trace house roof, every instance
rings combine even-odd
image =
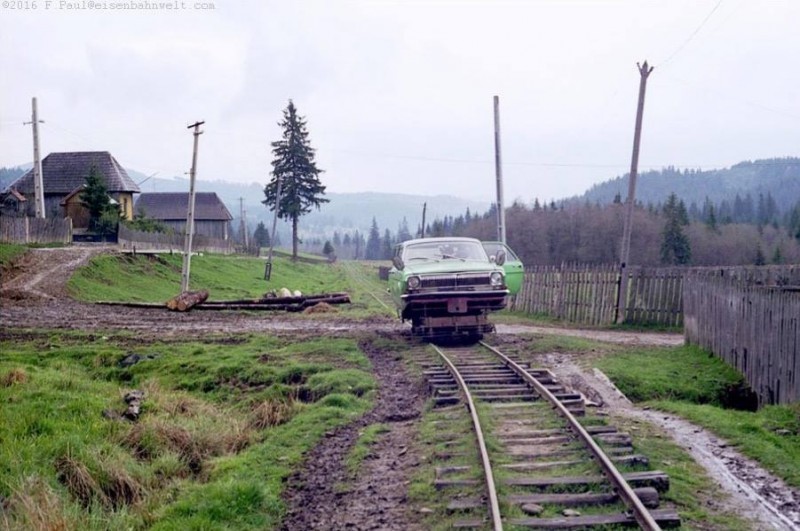
[[[8,195],[12,197],[18,201],[19,202],[23,202],[28,200],[20,193],[16,190],[16,189],[12,188],[8,190]]]
[[[42,160],[42,175],[44,194],[68,194],[84,184],[92,166],[96,167],[104,178],[108,192],[140,192],[139,188],[128,175],[126,171],[108,151],[98,151],[96,152],[73,152],[51,153]],[[23,194],[30,195],[34,194],[33,170],[31,169],[8,187],[14,188]]]
[[[165,221],[170,220],[186,220],[189,193],[143,193],[136,200],[135,210],[138,214],[142,212],[149,218]],[[195,207],[194,216],[195,220],[214,221],[231,221],[233,217],[216,193],[210,192],[197,192],[195,198]]]

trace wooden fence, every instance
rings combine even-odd
[[[136,251],[161,250],[176,252],[182,252],[184,247],[184,235],[175,233],[156,233],[137,231],[129,228],[121,223],[118,234],[119,249]],[[209,252],[227,254],[235,252],[234,244],[229,240],[216,239],[196,234],[193,238],[192,251],[197,252]]]
[[[684,289],[685,335],[687,343],[697,345],[710,350],[742,373],[758,397],[760,404],[786,404],[800,400],[800,266],[766,268],[727,268],[690,271],[687,275]]]
[[[0,216],[0,242],[29,244],[34,243],[51,243],[56,242],[68,244],[72,242],[72,223],[70,218],[44,218],[18,217]]]
[[[678,326],[682,324],[681,297],[684,268],[662,268],[628,267],[623,273],[617,265],[589,265],[565,264],[561,266],[538,266],[526,267],[522,288],[509,304],[509,309],[527,313],[544,314],[571,322],[592,325],[604,325],[616,323],[621,274],[628,274],[625,302],[620,308],[624,323]]]
[[[598,325],[614,322],[619,281],[619,268],[613,265],[590,266],[586,265],[564,265],[560,266],[526,266],[523,282],[520,292],[511,301],[508,307],[512,310],[535,314],[546,314],[556,318],[578,323]]]
[[[592,265],[564,264],[560,266],[527,266],[521,290],[509,303],[509,309],[526,313],[544,314],[578,324],[601,325],[616,323],[618,310],[624,323],[681,327],[684,319],[683,300],[685,278],[710,278],[721,276],[743,285],[772,286],[800,285],[800,265],[776,266],[687,267],[651,267],[631,266],[623,270],[615,265]],[[618,304],[621,277],[627,275],[625,297],[622,304]]]
[[[619,307],[623,323],[672,326],[679,327],[683,322],[682,299],[683,281],[688,268],[670,267],[648,267],[630,266],[623,271],[628,275],[627,280],[625,299]]]

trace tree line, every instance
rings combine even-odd
[[[749,222],[734,222],[734,217],[725,215],[725,209],[708,201],[700,208],[688,207],[673,192],[663,204],[636,204],[633,213],[633,231],[631,241],[631,265],[690,265],[699,266],[800,263],[800,201],[785,215],[779,216],[770,208],[770,194],[752,200],[753,212]],[[616,263],[619,259],[624,210],[623,202],[618,198],[609,205],[567,202],[540,203],[537,198],[530,206],[517,201],[506,210],[507,239],[509,244],[527,264],[557,265],[566,262],[591,263]],[[340,259],[389,259],[395,244],[413,237],[406,220],[393,232],[387,229],[382,230],[374,220],[366,237],[357,231],[343,234],[335,233],[328,239],[316,238],[304,243],[305,250],[319,253],[325,247],[332,248]],[[496,208],[493,204],[484,214],[473,214],[468,210],[462,215],[432,220],[426,227],[425,236],[467,236],[485,240],[496,240]],[[749,213],[748,200],[743,197],[739,212]],[[417,226],[413,238],[422,235],[421,227]]]

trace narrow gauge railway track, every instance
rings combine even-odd
[[[440,452],[437,458],[435,488],[444,492],[454,491],[447,508],[448,512],[459,516],[453,522],[454,527],[490,528],[497,530],[504,527],[549,529],[636,526],[648,530],[680,526],[679,515],[672,509],[658,509],[660,493],[669,489],[669,478],[661,471],[647,471],[648,458],[633,453],[631,436],[594,419],[584,426],[575,418],[586,414],[583,396],[567,391],[547,369],[530,369],[528,364],[515,361],[482,341],[476,346],[447,348],[433,347],[440,359],[416,356],[425,369],[437,408],[456,413],[466,405],[473,423],[483,474],[477,474],[472,466],[448,465],[449,460],[464,454],[458,450]],[[459,448],[457,441],[448,441],[446,419],[438,436],[446,447]],[[482,417],[492,429],[483,430],[479,424]],[[481,495],[480,481],[480,475],[485,486]]]

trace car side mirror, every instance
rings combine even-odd
[[[495,262],[498,266],[502,266],[505,263],[507,256],[506,252],[503,250],[499,250],[496,255]]]
[[[392,262],[394,266],[397,270],[403,270],[404,268],[404,263],[402,259],[398,256],[394,256],[396,257],[393,257]]]

